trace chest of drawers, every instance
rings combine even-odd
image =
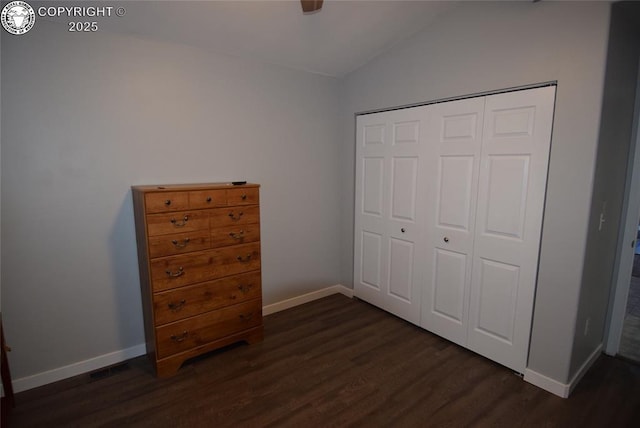
[[[259,184],[249,184],[237,186],[226,183],[132,187],[147,351],[159,377],[171,376],[188,359],[238,341],[255,342],[263,338],[260,244]]]

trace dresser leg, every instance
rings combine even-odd
[[[252,344],[263,341],[264,335],[262,325],[258,328],[254,329],[251,333],[247,334],[244,340],[249,344]]]
[[[187,358],[171,358],[157,362],[156,369],[156,374],[158,378],[164,378],[172,376],[176,374],[186,359]]]
[[[176,374],[184,362],[189,359],[234,343],[243,342],[250,344],[259,342],[263,340],[263,326],[261,325],[221,339],[196,348],[191,349],[182,353],[161,359],[156,361],[156,375],[160,378],[169,377]]]

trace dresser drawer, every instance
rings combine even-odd
[[[160,212],[184,210],[189,208],[189,197],[187,192],[162,192],[160,193],[149,193],[145,195],[145,204],[147,213],[155,213]]]
[[[260,242],[228,247],[154,259],[150,261],[152,289],[156,292],[205,281],[260,269]]]
[[[259,192],[258,188],[232,188],[227,191],[227,203],[229,206],[240,205],[259,205]]]
[[[260,241],[260,229],[259,224],[249,224],[247,225],[241,225],[232,227],[230,226],[222,228],[217,228],[211,229],[211,247],[213,248],[238,244]]]
[[[214,190],[207,190],[189,191],[189,207],[192,209],[199,209],[217,207],[227,205],[227,201],[226,190]]]
[[[156,328],[157,358],[163,358],[176,353],[193,348],[261,324],[262,311],[260,298],[247,302],[227,307]]]
[[[162,214],[153,214],[146,217],[148,233],[149,237],[168,234],[174,234],[206,229],[209,229],[209,214],[205,211],[185,211],[181,212]]]
[[[149,254],[151,258],[180,254],[188,252],[210,249],[210,243],[211,237],[208,229],[191,232],[168,235],[163,235],[150,237],[148,241],[149,245]]]
[[[243,224],[250,224],[259,223],[259,206],[243,206],[241,207],[218,208],[209,211],[210,213],[210,223],[212,228],[214,227],[233,226]]]
[[[154,302],[155,324],[160,325],[197,315],[208,311],[254,299],[261,297],[261,278],[260,271],[238,275],[163,292],[154,294],[153,298]]]

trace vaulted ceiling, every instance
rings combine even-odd
[[[424,28],[457,5],[458,1],[402,1],[398,0],[378,1],[365,1],[325,0],[321,11],[309,14],[303,14],[300,2],[296,0],[277,1],[269,0],[256,1],[237,0],[233,1],[160,1],[100,2],[105,6],[122,6],[126,8],[125,17],[100,18],[100,30],[113,32],[133,34],[150,39],[187,44],[215,52],[261,60],[291,68],[331,76],[340,77],[356,69],[381,53]],[[53,19],[62,22],[66,19]]]

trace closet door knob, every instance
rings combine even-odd
[[[447,243],[449,242],[449,238],[448,237],[444,237],[444,242]]]
[[[401,232],[404,233],[405,233],[405,228],[401,228]]]

